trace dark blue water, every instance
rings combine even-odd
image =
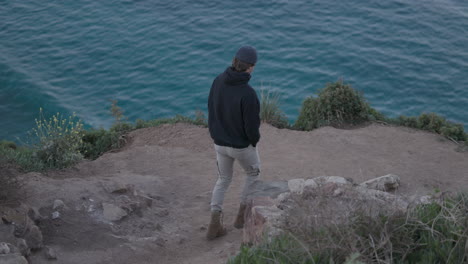
[[[468,125],[468,4],[465,0],[413,1],[388,0],[312,1],[301,0],[215,1],[78,0],[74,1],[0,0],[0,138],[13,139],[32,128],[40,106],[49,112],[75,113],[92,127],[107,127],[113,122],[109,110],[111,99],[117,100],[130,120],[166,117],[178,114],[192,115],[195,109],[206,111],[206,99],[213,78],[229,64],[238,47],[248,43],[258,48],[259,58],[251,83],[258,91],[261,87],[277,91],[282,95],[282,108],[291,120],[296,119],[302,100],[327,84],[341,78],[363,92],[374,107],[391,116],[403,115],[417,115],[423,112],[436,112],[456,122]]]

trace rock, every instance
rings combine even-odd
[[[24,257],[17,253],[13,254],[6,254],[0,255],[0,264],[28,264],[28,262]]]
[[[280,203],[284,202],[288,200],[290,198],[291,194],[290,192],[287,192],[283,193],[279,195],[278,196],[276,199],[277,202]]]
[[[65,203],[61,200],[58,199],[54,201],[53,206],[53,210],[58,210],[66,208]]]
[[[120,183],[112,182],[101,182],[102,185],[105,190],[109,193],[113,194],[117,194],[132,193],[133,187],[133,185]]]
[[[45,249],[45,254],[46,258],[50,260],[54,260],[58,258],[57,257],[55,250],[53,248],[46,246]]]
[[[377,203],[381,204],[382,207],[387,207],[396,209],[402,211],[407,211],[409,204],[409,202],[400,197],[387,192],[371,189],[362,186],[358,186],[354,188],[361,196],[361,198],[365,199],[372,200]]]
[[[388,192],[396,190],[399,187],[400,183],[400,177],[396,175],[392,174],[388,174],[388,175],[383,176],[366,181],[360,184],[362,186],[371,189]]]
[[[299,195],[303,193],[304,189],[305,182],[304,179],[293,179],[288,181],[288,187],[290,192],[295,194],[299,194]]]
[[[16,245],[21,255],[25,256],[25,257],[29,256],[31,252],[30,249],[27,244],[25,239],[19,238],[18,238],[16,242]]]
[[[40,214],[39,210],[35,207],[29,207],[28,214],[29,218],[35,222],[35,223],[39,223],[42,220],[46,218]]]
[[[24,237],[25,240],[30,249],[38,249],[42,248],[43,244],[43,238],[42,233],[39,228],[35,225],[31,225],[33,226],[30,226],[27,232]]]
[[[336,188],[333,193],[334,198],[335,197],[339,196],[344,193],[344,189],[342,188]]]
[[[121,208],[115,205],[107,203],[102,203],[103,209],[103,216],[106,221],[117,221],[122,219],[123,217],[127,216],[127,212]]]
[[[318,185],[314,179],[307,179],[304,184],[304,188],[317,188],[318,186]]]
[[[154,199],[148,196],[141,194],[138,195],[138,196],[140,200],[144,203],[147,208],[152,207],[153,201]]]
[[[6,244],[8,243],[2,242],[0,242],[0,255],[3,254],[9,254],[10,252],[10,247]]]
[[[281,232],[279,221],[282,211],[276,207],[274,200],[269,197],[257,197],[252,200],[249,204],[246,210],[246,219],[243,231],[243,242],[247,244],[254,245],[262,242],[265,236],[269,239],[282,233]]]
[[[343,177],[337,176],[320,176],[313,179],[318,185],[323,185],[328,183],[332,183],[344,185],[352,185],[352,181]]]
[[[60,218],[60,212],[56,211],[55,210],[52,214],[52,219],[56,219]]]
[[[434,200],[434,198],[430,195],[424,195],[426,196],[422,196],[415,198],[413,198],[413,203],[418,204],[429,204],[433,202]]]
[[[18,208],[12,209],[14,208],[4,207],[0,206],[0,212],[3,222],[9,224],[13,224],[15,227],[15,231],[14,231],[16,236],[19,236],[24,233],[29,225],[31,224],[32,220],[28,217],[28,213],[25,210],[26,207],[22,206]]]

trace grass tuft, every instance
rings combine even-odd
[[[262,121],[267,123],[275,127],[280,128],[289,128],[290,126],[287,118],[283,111],[280,108],[280,97],[279,93],[271,92],[267,90],[262,90],[261,93],[260,117]]]

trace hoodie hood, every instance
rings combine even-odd
[[[225,83],[229,85],[238,85],[247,84],[249,81],[251,77],[250,73],[246,72],[239,72],[235,71],[232,67],[228,67],[225,71],[224,73],[225,77]]]

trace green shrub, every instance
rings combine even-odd
[[[361,123],[370,119],[369,115],[370,107],[361,93],[355,90],[350,85],[345,84],[341,81],[327,84],[325,88],[319,90],[317,97],[309,97],[304,101],[298,118],[295,125],[296,128],[302,130],[309,130],[328,125],[334,126],[353,125]],[[377,111],[373,111],[374,118],[381,118]]]
[[[42,109],[40,109],[40,114],[39,119],[36,119],[36,126],[32,131],[32,135],[34,138],[33,151],[37,158],[43,163],[45,168],[62,168],[70,166],[81,160],[83,157],[79,151],[82,143],[83,129],[83,123],[73,115],[65,118],[62,114],[58,113],[47,119],[43,115]]]
[[[104,153],[112,149],[121,148],[120,133],[111,130],[107,130],[100,128],[102,129],[93,129],[85,131],[82,139],[83,143],[80,149],[80,151],[86,159],[95,159]]]
[[[16,149],[17,147],[15,143],[14,142],[2,140],[1,142],[0,140],[0,148],[5,148]]]
[[[13,163],[17,165],[26,171],[41,171],[45,169],[44,163],[40,160],[38,158],[35,151],[33,149],[26,147],[21,147],[12,148],[11,145],[0,145],[0,158],[8,163]]]
[[[400,116],[399,116],[395,123],[404,126],[414,128],[418,128],[418,118],[416,117],[407,117],[402,115]]]
[[[419,129],[428,131],[440,134],[448,138],[458,141],[466,141],[468,138],[466,133],[465,133],[463,125],[451,122],[440,116],[434,113],[424,113],[419,116],[415,117],[400,116],[395,119],[388,119],[388,122],[398,125]]]
[[[262,121],[268,123],[273,126],[279,128],[287,128],[290,126],[287,118],[283,111],[279,107],[279,103],[280,95],[277,93],[273,93],[266,90],[261,90],[261,94],[260,117]]]

